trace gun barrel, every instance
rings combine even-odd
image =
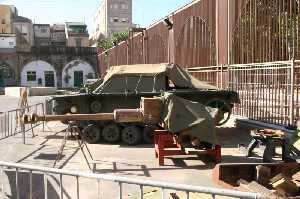
[[[103,113],[101,114],[79,114],[55,115],[46,115],[42,116],[36,115],[31,119],[35,122],[44,121],[87,121],[91,120],[100,121],[114,120],[114,114],[112,113]]]
[[[140,109],[118,109],[111,113],[87,114],[78,114],[56,115],[39,115],[35,114],[29,115],[25,115],[23,118],[23,122],[26,124],[35,123],[43,121],[64,121],[62,122],[69,121],[114,121],[119,123],[138,122],[143,122],[143,115]]]

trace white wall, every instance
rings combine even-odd
[[[62,87],[67,88],[74,87],[74,71],[83,71],[83,83],[85,84],[87,79],[87,75],[91,72],[94,76],[95,78],[95,71],[91,65],[81,60],[73,60],[64,67],[62,74]],[[69,76],[68,81],[67,83],[65,80],[67,76]]]
[[[41,78],[42,80],[42,86],[45,86],[45,77],[44,72],[47,71],[53,71],[54,73],[55,86],[56,84],[57,86],[57,79],[56,72],[53,66],[46,62],[44,61],[38,60],[29,63],[25,65],[21,73],[21,84],[22,86],[35,87],[39,86],[38,83],[38,79]],[[27,71],[36,71],[36,81],[32,82],[32,81],[27,82]]]
[[[0,37],[0,48],[11,49],[15,48],[16,46],[16,37],[12,36],[10,37]]]

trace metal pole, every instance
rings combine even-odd
[[[197,186],[182,184],[172,183],[159,181],[155,181],[142,179],[137,179],[125,177],[116,176],[103,174],[98,174],[86,172],[65,170],[52,168],[48,168],[30,165],[31,166],[17,163],[11,163],[0,161],[0,170],[2,165],[2,167],[18,168],[19,169],[37,172],[43,172],[45,176],[43,180],[47,181],[47,175],[52,174],[60,174],[68,176],[77,176],[85,178],[115,182],[118,182],[121,188],[119,191],[122,193],[122,184],[139,185],[150,187],[159,187],[165,190],[165,189],[183,191],[211,194],[224,196],[241,198],[258,199],[264,199],[265,197],[258,193],[244,192],[233,190],[223,189],[211,187]]]
[[[29,198],[32,199],[33,199],[33,191],[32,187],[33,189],[32,176],[32,172],[30,169],[29,174],[29,190],[30,188],[29,193]]]
[[[2,179],[1,188],[1,193],[3,194],[0,194],[4,197],[5,196],[4,183],[5,180],[4,175],[4,171],[2,166],[1,168],[1,181]]]
[[[22,121],[21,124],[21,131],[23,135],[22,134],[23,140],[23,144],[25,144],[25,125]]]
[[[294,125],[295,124],[294,117],[294,73],[295,65],[294,58],[291,59],[290,77],[290,125]]]
[[[19,199],[20,198],[19,195],[19,188],[18,177],[18,173],[19,169],[17,167],[15,171],[16,172],[15,177],[16,192],[16,198]]]
[[[228,35],[227,40],[228,38],[227,45],[228,45],[227,52],[228,50],[227,55],[227,63],[229,66],[230,62],[230,31],[231,33],[230,29],[231,31],[230,26],[230,0],[228,0],[228,4],[227,7],[228,5],[227,9],[228,7],[227,13],[228,11],[227,16],[227,21],[228,19],[227,28],[227,33]]]
[[[221,89],[223,89],[224,88],[223,83],[223,63],[221,66]]]
[[[48,199],[48,182],[47,175],[49,174],[45,173],[44,174],[44,198],[47,199]]]
[[[44,116],[45,114],[45,107],[43,103],[41,104],[42,106],[42,112]],[[45,132],[45,121],[42,122],[43,128],[43,132]]]
[[[63,181],[62,174],[59,175],[60,180],[59,181],[59,185],[60,187],[59,186],[60,194],[60,199],[63,199]]]

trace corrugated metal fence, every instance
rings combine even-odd
[[[215,16],[211,13],[215,13],[216,2],[209,0],[204,0],[200,1],[197,1],[175,12],[168,16],[169,20],[174,24],[170,31],[163,21],[164,20],[158,22],[141,33],[138,33],[126,41],[121,43],[109,50],[100,54],[99,57],[99,70],[103,75],[109,66],[112,66],[130,64],[157,63],[174,62],[186,67],[204,66],[211,65],[216,65],[216,59],[215,34]]]
[[[169,20],[173,25],[170,29],[164,24],[164,20],[159,21],[142,32],[135,35],[126,41],[99,55],[99,71],[105,73],[106,69],[110,66],[129,64],[134,64],[172,62],[186,68],[204,66],[212,66],[221,63],[241,64],[289,60],[291,56],[300,60],[300,44],[299,40],[300,36],[300,7],[299,0],[231,0],[227,2],[230,4],[220,4],[220,0],[197,0],[167,16]],[[229,8],[220,7],[221,5],[225,6],[229,6]]]

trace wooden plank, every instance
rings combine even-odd
[[[278,181],[274,183],[272,183],[272,185],[278,192],[283,194],[287,196],[298,196],[296,195],[299,191],[299,187],[297,187],[296,182],[295,184],[292,180],[285,178],[283,178]]]

